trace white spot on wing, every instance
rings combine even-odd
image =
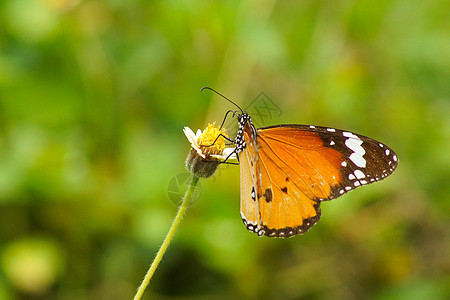
[[[346,167],[347,166],[347,162],[345,161],[344,160],[341,164],[341,166]]]
[[[354,180],[355,178],[356,177],[352,174],[348,174],[350,175],[348,176],[349,180]]]
[[[359,167],[364,168],[366,167],[366,160],[360,155],[356,153],[352,153],[349,158],[353,161],[353,163]]]
[[[361,171],[359,170],[355,170],[354,173],[356,177],[356,178],[360,179],[365,178],[365,174]]]
[[[327,128],[326,130],[330,132],[335,132],[337,131],[333,128]]]
[[[348,137],[359,139],[356,135],[350,132],[343,132],[343,136]]]
[[[389,149],[386,149],[385,152],[386,155],[389,155],[390,152]]]
[[[350,154],[350,158],[353,162],[356,165],[361,168],[365,168],[366,166],[366,160],[362,157],[365,153],[365,149],[361,146],[363,142],[361,139],[354,134],[350,132],[343,132],[343,135],[349,138],[345,141],[345,145],[355,153]]]

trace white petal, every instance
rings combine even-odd
[[[227,156],[221,155],[211,154],[210,156],[213,158],[217,159],[221,161],[224,161],[225,160]]]
[[[234,150],[235,152],[235,148],[225,148],[223,151],[223,155],[226,156],[230,155]],[[235,154],[234,155],[235,157]]]
[[[194,133],[189,127],[184,127],[184,129],[183,130],[187,138],[191,144],[191,147],[196,150],[198,154],[204,158],[206,157],[202,152],[197,143],[198,138]],[[199,130],[196,132],[201,134],[201,131]]]
[[[223,161],[224,160],[228,158],[228,162],[229,160],[233,161],[237,161],[237,157],[235,153],[231,154],[236,148],[225,148],[222,155],[211,155],[211,157],[218,159]],[[232,155],[229,157],[228,157],[230,154]]]
[[[189,142],[192,144],[196,143],[197,139],[193,131],[188,127],[184,127],[184,129],[183,130]]]
[[[198,154],[204,158],[206,157],[202,152],[202,151],[198,145],[196,144],[191,144],[192,148],[194,148],[196,150]]]

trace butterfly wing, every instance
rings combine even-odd
[[[303,125],[281,125],[258,129],[256,142],[251,150],[254,156],[256,168],[249,168],[245,163],[241,168],[241,172],[255,172],[252,189],[257,191],[255,198],[255,209],[259,209],[259,221],[257,218],[257,232],[261,235],[280,237],[287,237],[306,232],[320,219],[320,201],[334,199],[357,187],[383,179],[394,171],[398,163],[398,158],[394,151],[385,145],[367,137],[351,132],[332,128]],[[245,198],[247,191],[241,191],[241,206],[250,200]],[[244,220],[245,214],[241,211]]]
[[[251,134],[251,130],[246,130],[244,133],[244,140],[246,143],[246,150],[239,152],[240,172],[241,176],[240,187],[241,192],[240,203],[240,210],[242,219],[248,230],[258,233],[260,236],[260,223],[259,204],[256,200],[257,182],[258,181],[257,176],[258,173],[256,165],[256,140],[250,138]]]

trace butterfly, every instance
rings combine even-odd
[[[248,230],[262,236],[286,238],[307,232],[321,217],[321,202],[335,199],[356,188],[382,180],[394,172],[399,162],[397,154],[388,146],[373,139],[350,131],[327,127],[308,125],[278,125],[260,128],[255,128],[249,115],[229,99],[217,93],[238,107],[240,111],[233,112],[237,117],[239,126],[236,137],[233,141],[240,166],[240,212],[243,222]]]

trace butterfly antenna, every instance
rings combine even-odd
[[[223,95],[215,90],[209,87],[204,87],[199,91],[202,91],[206,89],[210,90],[214,92],[222,97],[227,100],[234,105],[243,113],[245,112],[234,102]]]

